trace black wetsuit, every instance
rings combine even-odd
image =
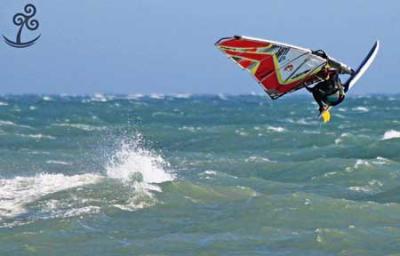
[[[335,106],[339,104],[344,100],[348,87],[347,83],[343,85],[339,77],[339,74],[352,74],[354,71],[349,67],[336,61],[328,56],[323,50],[312,51],[313,54],[321,57],[327,60],[330,66],[334,67],[337,71],[330,75],[329,79],[322,81],[312,88],[306,87],[308,91],[312,92],[314,98],[318,104],[321,113],[327,106]]]
[[[329,79],[321,82],[312,88],[305,88],[312,93],[315,100],[319,106],[319,110],[322,111],[327,106],[335,106],[339,104],[344,100],[345,96],[345,91],[347,91],[344,85],[343,86],[337,73],[331,75]]]

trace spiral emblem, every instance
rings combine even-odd
[[[14,25],[19,27],[16,37],[15,41],[9,40],[6,36],[2,35],[5,41],[9,46],[17,48],[23,48],[31,46],[39,39],[41,35],[40,34],[32,40],[25,42],[22,41],[22,33],[24,28],[29,29],[27,30],[33,31],[37,30],[39,27],[39,22],[37,19],[33,19],[37,12],[36,7],[32,4],[27,4],[24,8],[24,12],[15,14],[13,18],[13,23]]]

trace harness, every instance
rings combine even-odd
[[[345,91],[337,72],[334,70],[330,70],[329,67],[326,70],[325,77],[325,81],[321,82],[317,85],[315,89],[317,90],[318,97],[321,101],[327,105],[332,106],[334,106],[342,102],[345,96]]]

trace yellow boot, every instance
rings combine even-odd
[[[329,110],[329,109],[325,110],[321,112],[321,117],[324,123],[326,123],[330,121],[331,117]]]

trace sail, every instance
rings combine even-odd
[[[327,63],[326,59],[320,57],[311,53],[311,50],[299,47],[277,42],[242,36],[233,36],[235,37],[223,38],[216,43],[216,46],[242,68],[248,70],[256,79],[271,98],[275,99],[285,94],[304,87],[305,85],[317,82],[322,80],[317,75]]]

